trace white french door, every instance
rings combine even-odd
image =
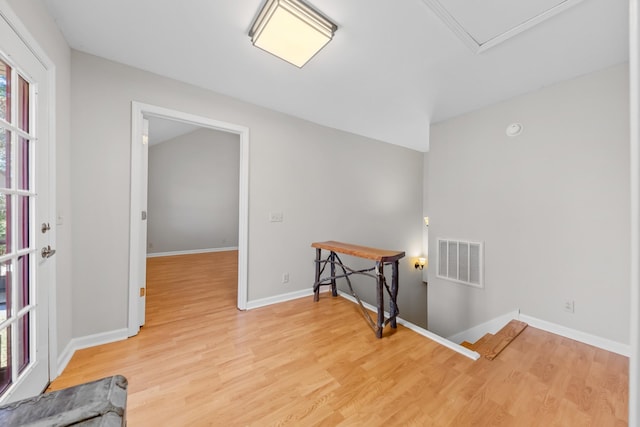
[[[35,395],[43,391],[49,381],[48,314],[48,296],[53,260],[48,259],[56,252],[51,247],[51,230],[49,206],[49,194],[48,87],[46,70],[2,16],[0,22],[0,401],[7,402]]]

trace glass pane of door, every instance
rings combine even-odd
[[[0,60],[0,118],[9,121],[8,117],[12,116],[11,115],[11,77],[12,73],[11,67],[4,62]]]
[[[17,329],[19,345],[17,349],[17,369],[18,375],[21,374],[28,365],[30,361],[30,341],[29,337],[30,333],[30,318],[32,314],[29,312],[19,318],[21,319],[17,323]]]
[[[0,393],[4,392],[12,383],[11,360],[11,348],[10,343],[11,339],[10,326],[7,326],[0,331]]]
[[[0,18],[0,403],[6,403],[39,394],[49,381],[49,372],[56,372],[55,362],[49,359],[48,294],[55,261],[41,255],[40,249],[55,243],[54,232],[40,232],[41,224],[48,224],[52,215],[49,204],[50,175],[49,170],[49,107],[51,100],[46,66],[36,56],[11,24],[3,14]]]
[[[34,94],[32,84],[14,68],[0,60],[0,117],[5,121],[0,129],[0,395],[19,380],[21,375],[33,359],[32,336],[34,332],[32,321],[36,306],[33,300],[32,283],[34,264],[35,244],[31,229],[35,222],[32,208],[36,196],[31,187],[31,175],[34,138],[33,139],[32,101]],[[17,82],[17,86],[10,83]]]
[[[9,188],[11,184],[11,178],[8,173],[10,165],[11,153],[10,147],[11,147],[10,140],[11,142],[11,131],[0,127],[0,188]]]

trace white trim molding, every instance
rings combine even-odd
[[[630,125],[630,264],[630,347],[629,376],[629,426],[640,426],[640,118],[640,5],[638,0],[629,0],[629,43]]]
[[[397,323],[411,330],[456,352],[473,360],[478,360],[481,356],[476,352],[462,346],[414,324],[400,317],[397,317]],[[339,290],[338,294],[342,297],[352,302],[357,304],[356,299],[351,295]],[[362,301],[364,307],[374,312],[377,312],[377,308],[366,302]],[[385,317],[389,317],[389,312],[385,311]]]
[[[397,323],[421,335],[473,360],[477,360],[481,357],[477,352],[470,350],[433,333],[406,320],[398,316]],[[279,303],[301,298],[305,297],[309,297],[313,295],[313,289],[305,289],[275,296],[247,302],[247,309],[253,309]],[[357,302],[354,297],[344,292],[338,290],[338,295],[356,304]],[[363,301],[363,305],[369,310],[376,311],[377,309],[371,305]],[[320,292],[323,293],[330,293],[330,289],[328,288]],[[389,316],[389,312],[385,312],[385,316]]]
[[[238,246],[232,247],[211,248],[175,251],[165,252],[151,253],[147,253],[147,258],[163,257],[172,256],[186,255],[207,253],[231,251],[238,250]]]
[[[124,340],[128,338],[128,328],[124,328],[120,329],[71,339],[63,351],[57,358],[57,364],[58,368],[56,377],[57,376],[61,375],[76,351],[87,348],[119,341]]]
[[[520,314],[518,310],[502,315],[483,323],[448,337],[446,339],[459,344],[464,341],[474,343],[488,333],[495,334],[510,321],[518,318]]]
[[[608,351],[629,357],[630,353],[630,346],[580,331],[530,316],[522,314],[518,318],[532,327],[539,329],[599,348]]]
[[[397,323],[423,336],[473,360],[477,360],[481,357],[477,352],[470,350],[436,334],[418,326],[398,316]],[[313,289],[302,290],[247,302],[247,309],[253,309],[292,300],[305,297],[309,297],[313,295]],[[338,290],[339,296],[357,304],[357,302],[353,296],[347,293]],[[378,309],[363,300],[363,304],[366,308],[375,312]],[[328,288],[320,292],[323,293],[330,293]],[[385,311],[385,316],[388,317],[389,313]]]
[[[313,295],[313,289],[303,289],[305,290],[295,291],[264,298],[253,300],[247,302],[246,309],[249,310],[267,306],[288,301],[311,296]],[[322,292],[328,292],[327,290]]]
[[[583,1],[584,0],[565,0],[545,11],[528,19],[521,23],[483,42],[475,39],[470,33],[443,5],[440,0],[423,0],[427,5],[450,29],[461,41],[475,53],[481,53],[493,47],[542,22]]]
[[[631,354],[631,346],[621,343],[550,322],[533,317],[522,313],[518,310],[511,312],[495,318],[466,330],[447,337],[448,340],[458,343],[465,341],[473,343],[488,333],[495,334],[511,320],[520,320],[535,328],[561,336],[608,351],[629,357]]]
[[[141,139],[144,116],[153,117],[176,121],[238,135],[240,144],[239,187],[238,259],[238,270],[237,305],[238,309],[243,310],[247,309],[248,282],[248,252],[249,154],[249,128],[244,126],[224,122],[163,107],[132,101],[131,158],[130,225],[129,302],[128,321],[129,337],[137,334],[140,327],[138,310],[139,290],[139,279],[144,261],[141,257],[147,254],[139,253],[139,245],[142,233],[142,226],[140,216],[142,209],[141,203],[143,189],[142,174],[143,145]]]

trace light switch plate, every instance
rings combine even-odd
[[[281,212],[270,212],[269,214],[269,218],[270,222],[283,222],[283,213]]]

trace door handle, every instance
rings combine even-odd
[[[51,248],[50,244],[46,246],[48,247],[44,247],[41,252],[41,253],[42,258],[49,258],[55,254],[56,250]]]

